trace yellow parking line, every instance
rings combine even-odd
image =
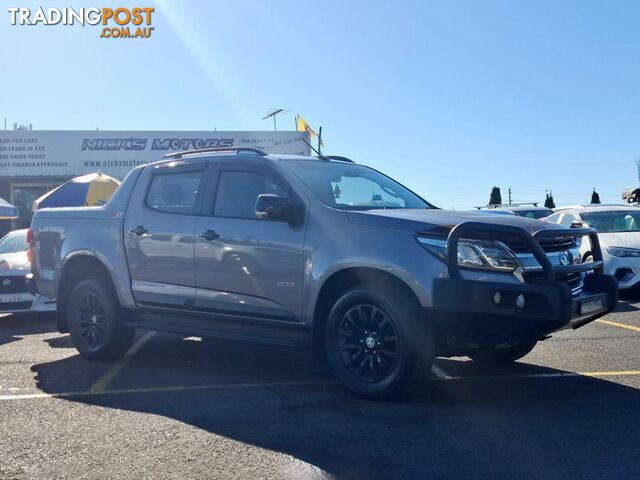
[[[520,379],[551,378],[576,377],[584,376],[597,378],[602,377],[625,376],[640,376],[640,370],[627,370],[625,371],[613,371],[569,372],[528,373],[516,374],[477,375],[461,376],[449,376],[446,378],[438,376],[428,379],[432,381],[469,380],[497,380]]]
[[[607,325],[621,328],[631,330],[636,332],[640,332],[640,327],[638,327],[608,320],[598,319],[600,320],[596,320],[596,322]]]
[[[90,387],[89,392],[95,394],[104,392],[109,384],[118,376],[131,360],[132,356],[140,350],[150,339],[156,332],[148,332],[140,338],[137,342],[133,344],[122,359],[113,365],[109,371],[108,371]]]
[[[626,371],[614,371],[592,372],[580,372],[579,371],[580,375],[594,377],[601,377],[624,376],[636,376],[640,375],[640,370],[628,370]]]
[[[434,364],[433,364],[431,368],[431,371],[434,376],[439,379],[446,380],[450,379],[452,378],[450,374],[440,367]]]
[[[49,393],[18,394],[12,395],[0,395],[0,401],[9,400],[80,397],[106,395],[138,394],[153,393],[182,392],[204,390],[225,390],[240,389],[263,388],[288,387],[327,386],[334,385],[338,383],[337,381],[322,380],[316,381],[267,382],[232,383],[228,384],[210,384],[175,386],[147,387],[139,388],[107,389],[99,391],[81,391],[71,392]]]
[[[0,395],[0,401],[59,398],[90,397],[95,396],[181,392],[215,390],[228,390],[262,388],[295,387],[324,387],[338,385],[339,382],[332,380],[310,380],[308,381],[256,382],[221,384],[208,384],[177,386],[168,386],[133,388],[111,389],[79,391],[72,392],[17,394]],[[428,381],[492,380],[548,378],[554,378],[601,377],[634,376],[640,376],[640,370],[627,370],[623,371],[558,372],[523,374],[489,375],[471,376],[450,376],[431,377]]]

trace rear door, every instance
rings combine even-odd
[[[225,161],[218,162],[214,174],[215,186],[207,203],[203,205],[203,215],[198,219],[196,227],[195,246],[197,294],[196,308],[215,313],[289,322],[299,322],[301,318],[304,259],[303,251],[305,224],[294,228],[285,222],[259,219],[255,213],[256,198],[261,194],[274,194],[293,198],[303,206],[303,200],[293,192],[289,184],[272,169],[264,165],[248,161]]]
[[[165,164],[150,168],[140,180],[133,195],[126,215],[124,228],[125,244],[134,297],[140,305],[192,309],[196,297],[194,255],[194,233],[201,194],[201,182],[207,162],[188,161]]]

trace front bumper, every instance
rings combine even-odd
[[[33,288],[32,275],[21,270],[4,270],[0,276],[0,313],[18,313],[41,312],[52,312],[56,310],[56,300],[36,294]],[[3,281],[7,279],[14,282],[19,288],[11,288],[11,285],[3,285]]]
[[[456,345],[462,348],[479,348],[507,343],[537,340],[555,331],[566,328],[578,328],[602,316],[615,309],[618,301],[618,285],[615,277],[602,274],[602,258],[595,232],[591,229],[544,230],[534,237],[520,228],[501,226],[495,229],[484,224],[467,223],[456,226],[449,236],[447,265],[450,277],[434,279],[433,308],[427,313],[436,323],[444,344]],[[541,267],[542,279],[535,283],[508,283],[465,279],[461,274],[456,255],[458,239],[463,235],[472,235],[478,231],[517,236],[527,244]],[[538,238],[552,235],[562,237],[589,235],[594,245],[594,262],[567,266],[553,266],[538,243]],[[569,285],[555,279],[568,273],[586,273],[584,285],[577,293],[572,291]]]
[[[34,313],[55,312],[57,307],[56,300],[36,294],[36,296],[26,292],[24,293],[14,294],[11,302],[4,302],[0,303],[0,314],[5,313]]]
[[[569,328],[578,328],[602,316],[615,309],[618,299],[617,283],[613,277],[600,274],[587,275],[581,294],[573,295],[568,285],[560,282],[553,282],[545,285],[527,284],[511,284],[460,279],[442,278],[434,280],[434,308],[428,313],[438,324],[465,344],[476,346],[490,346],[508,342],[536,340],[558,330]]]
[[[603,252],[604,269],[604,273],[616,277],[618,281],[619,290],[635,288],[640,281],[640,258],[635,258],[615,257]]]

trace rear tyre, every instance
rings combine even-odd
[[[104,283],[96,279],[88,279],[81,281],[73,290],[68,301],[67,320],[70,334],[78,351],[83,356],[92,360],[114,360],[122,357],[132,343],[135,331],[134,329],[125,325],[123,319],[124,315],[121,310],[113,293]]]
[[[433,361],[433,344],[415,301],[402,291],[386,288],[386,293],[382,295],[382,289],[370,286],[362,286],[351,289],[339,298],[331,310],[326,324],[325,339],[325,348],[328,360],[332,368],[341,381],[351,390],[359,395],[370,398],[380,398],[404,391],[413,384],[416,362],[430,366]]]
[[[506,348],[495,348],[479,350],[468,354],[469,358],[480,364],[497,365],[512,363],[527,355],[536,346],[537,342],[533,341],[534,342],[521,343],[512,345]]]

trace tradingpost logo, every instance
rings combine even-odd
[[[126,7],[109,8],[105,7],[101,8],[96,7],[75,9],[71,7],[57,8],[46,8],[40,7],[36,10],[23,7],[9,7],[8,11],[11,25],[30,26],[38,25],[53,26],[100,26],[100,38],[149,38],[155,29],[152,25],[152,16],[154,8],[146,7],[124,8]]]

